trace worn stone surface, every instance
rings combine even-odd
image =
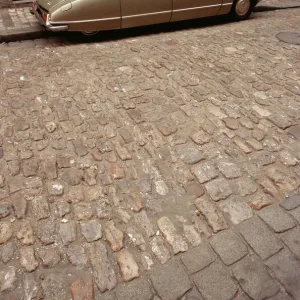
[[[226,198],[232,194],[232,191],[230,186],[228,182],[224,179],[216,179],[212,181],[211,181],[205,185],[206,190],[213,200],[217,201],[226,199]]]
[[[114,252],[118,251],[122,249],[124,245],[123,238],[124,240],[124,236],[123,232],[118,229],[115,225],[113,221],[108,221],[110,222],[107,222],[104,230],[106,239],[107,239],[111,246],[111,247]]]
[[[92,221],[84,222],[83,222],[80,224],[81,228],[81,232],[84,236],[88,242],[96,241],[102,237],[102,227],[100,223],[96,220],[90,220]]]
[[[241,233],[244,238],[258,255],[263,259],[266,259],[272,255],[278,252],[282,247],[282,245],[271,230],[257,217],[253,217],[241,224],[239,228]]]
[[[84,247],[80,245],[77,245],[71,244],[66,251],[67,257],[71,264],[80,268],[87,266],[88,262],[88,257],[86,251]]]
[[[233,224],[238,224],[252,217],[253,216],[253,212],[250,207],[246,202],[240,201],[237,199],[232,199],[224,203],[220,204],[221,209],[226,213],[229,215],[230,219]]]
[[[24,221],[20,226],[19,231],[18,229],[17,237],[23,245],[30,245],[34,244],[35,240],[33,229],[30,222],[28,221]]]
[[[296,260],[294,256],[287,250],[282,250],[277,254],[270,258],[266,262],[267,266],[270,268],[275,276],[283,286],[287,292],[289,294],[296,300],[300,299],[300,277],[299,270],[300,264],[298,260]]]
[[[133,281],[121,286],[117,288],[115,292],[117,300],[129,299],[136,300],[152,300],[153,294],[150,283],[145,279],[140,279]]]
[[[161,263],[164,264],[169,260],[171,256],[168,250],[164,244],[163,240],[160,236],[156,236],[152,239],[151,244],[151,249],[154,254]]]
[[[82,279],[77,279],[77,280],[73,282],[70,288],[71,289],[72,299],[77,300],[93,300],[94,298],[94,289],[93,280],[91,279],[86,279],[80,280]]]
[[[65,223],[61,223],[59,229],[59,233],[62,241],[64,245],[68,245],[74,241],[75,241],[77,233],[76,224],[74,221],[70,221],[72,222]]]
[[[299,228],[295,228],[295,229],[289,231],[282,235],[281,237],[283,241],[292,252],[299,258],[300,256],[300,246],[299,248],[300,240],[300,232]]]
[[[182,255],[181,259],[183,263],[187,269],[189,273],[195,273],[203,269],[212,263],[216,258],[216,256],[212,249],[207,245],[202,245],[192,249],[186,253]]]
[[[186,144],[177,146],[176,149],[178,153],[180,159],[183,160],[184,163],[191,165],[199,162],[200,161],[205,159],[204,155],[203,154],[194,144],[190,143]]]
[[[51,219],[48,219],[44,220],[38,221],[35,227],[35,231],[36,235],[41,242],[46,245],[54,243],[56,239],[57,234],[56,233],[56,225]]]
[[[197,178],[200,183],[204,183],[213,179],[217,177],[217,172],[214,166],[208,163],[201,163],[192,168],[192,171]]]
[[[212,202],[208,197],[204,196],[202,197],[197,199],[195,203],[196,206],[201,214],[203,214],[205,218],[206,218],[208,223],[212,228],[214,232],[217,232],[226,229],[227,227],[226,221],[220,210],[218,208],[215,203]]]
[[[11,196],[12,204],[13,209],[16,217],[19,219],[21,219],[25,217],[27,208],[27,202],[24,196],[20,193],[16,193]]]
[[[223,299],[232,299],[235,295],[237,291],[237,288],[230,276],[221,264],[216,261],[209,266],[193,276],[193,279],[197,287],[204,298],[208,300]]]
[[[247,246],[243,241],[237,234],[230,230],[229,230],[218,233],[210,239],[210,243],[214,250],[220,257],[223,262],[227,265],[230,265],[236,262],[248,254],[248,251]]]
[[[275,295],[279,290],[279,286],[269,274],[266,268],[259,260],[252,256],[243,259],[237,263],[233,267],[233,274],[236,279],[242,287],[243,289],[251,298],[261,300]]]
[[[2,292],[13,289],[15,287],[17,279],[16,268],[12,266],[10,266],[0,271],[0,284],[1,292]]]
[[[161,217],[157,222],[158,226],[160,230],[163,234],[167,241],[172,247],[173,248],[173,252],[176,254],[180,252],[184,252],[188,250],[188,246],[187,244],[180,235],[176,233],[176,231],[175,227],[172,223],[169,218],[165,217]]]
[[[280,206],[287,210],[291,210],[297,208],[299,205],[300,207],[300,195],[294,195],[294,196],[283,199],[280,203]]]
[[[35,256],[34,250],[31,246],[28,246],[20,248],[20,262],[21,266],[25,268],[26,271],[31,272],[35,270],[38,266],[39,264]]]
[[[275,206],[271,206],[260,210],[259,215],[274,231],[278,233],[283,232],[292,228],[296,225],[295,221],[286,213],[279,207]]]
[[[170,300],[177,299],[184,295],[192,286],[186,273],[182,265],[178,262],[174,261],[170,261],[167,265],[157,269],[153,271],[150,277],[153,285],[158,294],[162,300]]]
[[[64,287],[64,282],[63,275],[58,275],[54,273],[50,273],[50,274],[46,276],[41,285],[42,285],[43,290],[45,298],[56,300],[66,299],[69,296],[66,289]]]
[[[92,243],[89,249],[90,251],[90,259],[96,284],[101,292],[105,292],[105,291],[113,289],[117,284],[117,280],[116,275],[112,267],[107,254],[107,250],[105,245],[100,242]]]
[[[61,259],[61,256],[58,248],[56,247],[51,246],[47,246],[43,248],[38,250],[38,255],[42,262],[42,265],[47,268],[52,267],[53,267],[59,263]]]
[[[122,250],[116,253],[117,259],[120,269],[123,280],[126,282],[130,281],[135,278],[139,277],[139,268],[133,257],[130,252],[126,249],[122,249]]]
[[[0,244],[6,243],[11,237],[13,232],[12,229],[11,224],[7,222],[0,222]]]

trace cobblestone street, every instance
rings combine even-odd
[[[217,19],[100,34],[95,40],[88,42],[70,34],[61,34],[45,39],[0,44],[0,300],[7,300],[225,300],[300,300],[300,46],[282,43],[275,37],[279,32],[300,31],[300,8],[255,12],[248,21],[230,23]]]

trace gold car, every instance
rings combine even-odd
[[[49,30],[54,31],[81,31],[87,34],[92,34],[98,31],[103,30],[117,29],[148,25],[162,23],[173,22],[190,19],[220,15],[231,14],[236,20],[243,20],[248,18],[253,8],[260,0],[34,0],[32,12],[37,18],[39,22]]]

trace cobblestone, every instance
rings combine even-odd
[[[260,261],[253,256],[247,257],[243,259],[233,266],[233,274],[240,284],[245,292],[253,299],[257,299],[258,300],[267,298],[273,296],[278,292],[279,288],[278,284],[274,281],[267,271],[263,264],[259,262]]]
[[[266,263],[269,268],[273,271],[275,276],[280,282],[284,287],[288,293],[296,300],[300,299],[300,276],[299,271],[300,264],[298,260],[296,260],[288,250],[282,250],[277,254],[269,259]]]
[[[190,250],[189,252],[182,255],[181,259],[183,263],[189,272],[193,274],[203,269],[215,261],[216,257],[216,256],[210,247],[206,245],[201,245]]]
[[[182,296],[189,290],[193,287],[191,284],[188,277],[180,263],[175,261],[171,261],[168,265],[153,271],[153,272],[150,278],[155,289],[162,300],[169,300],[178,299]]]
[[[211,181],[205,185],[206,190],[213,200],[217,201],[226,199],[226,198],[232,194],[232,191],[230,186],[228,182],[224,179],[216,179],[212,181]]]
[[[218,255],[219,255],[221,259],[226,265],[230,265],[236,262],[248,254],[248,250],[246,245],[238,235],[232,231],[228,230],[227,231],[221,232],[214,236],[210,239],[210,243],[213,248]]]
[[[12,284],[1,293],[0,299],[21,299],[21,292],[41,298],[42,285],[45,299],[69,299],[79,297],[84,290],[90,298],[115,300],[126,296],[126,286],[145,286],[145,298],[198,299],[222,299],[221,295],[249,300],[250,296],[269,291],[251,275],[262,268],[242,270],[239,276],[250,280],[235,287],[230,276],[233,267],[247,260],[253,249],[263,260],[259,265],[269,263],[273,257],[279,257],[281,247],[299,257],[297,245],[300,218],[299,185],[299,78],[298,47],[278,42],[275,37],[285,23],[286,31],[294,31],[298,24],[299,9],[282,10],[256,13],[246,22],[224,23],[222,19],[179,24],[154,28],[123,31],[93,38],[92,43],[86,43],[74,34],[54,34],[52,38],[0,45],[0,146],[0,247],[1,267],[7,274],[12,266],[16,269],[11,272]],[[283,285],[279,296],[296,289],[281,273],[290,276],[296,272],[290,258],[285,258],[287,265],[277,270],[275,258],[269,270],[273,279]],[[175,271],[171,268],[157,278],[161,285],[145,283],[156,271],[173,263],[174,257],[182,262]],[[136,271],[126,277],[128,261],[122,261],[122,273],[116,257],[127,251]],[[203,277],[199,285],[204,294],[200,296],[194,283],[186,278]],[[123,280],[129,280],[121,294],[118,292]],[[239,227],[244,240],[232,234]],[[128,290],[130,299],[143,293],[133,293]],[[7,15],[16,15],[19,10],[12,10]],[[88,279],[95,283],[94,295],[90,283]],[[270,5],[265,0],[259,5]],[[167,276],[170,271],[176,278]]]
[[[266,225],[255,216],[248,220],[240,224],[240,231],[245,239],[254,250],[262,259],[266,259],[272,255],[276,254],[281,248],[282,250],[282,245],[276,237]]]
[[[199,210],[201,214],[203,214],[206,219],[207,219],[208,223],[212,228],[214,232],[217,232],[222,230],[227,229],[227,224],[225,219],[221,212],[216,205],[216,204],[212,203],[208,197],[204,196],[201,198],[197,199],[195,204],[196,206]]]
[[[215,262],[203,270],[196,274],[193,278],[196,285],[201,293],[205,299],[210,300],[221,299],[228,300],[233,298],[237,292],[237,288],[234,283],[230,276],[222,266],[219,262]]]
[[[293,219],[279,207],[271,206],[260,210],[259,215],[274,231],[278,233],[283,232],[292,228],[296,225]]]
[[[300,230],[297,228],[294,229],[289,231],[282,235],[282,239],[283,241],[294,254],[295,255],[299,257],[300,257],[300,249],[299,245],[300,241]]]
[[[280,203],[280,207],[281,206],[285,209],[289,211],[290,210],[292,210],[300,206],[300,196],[298,195],[294,195],[294,196],[283,199]]]
[[[186,242],[183,240],[181,236],[176,233],[176,229],[172,223],[167,217],[163,217],[157,221],[159,229],[161,230],[168,243],[172,246],[174,254],[175,253],[176,254],[180,252],[184,252],[188,250],[188,246]]]

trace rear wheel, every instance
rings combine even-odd
[[[82,34],[86,36],[93,36],[98,34],[100,32],[98,31],[82,31]]]
[[[235,20],[239,21],[247,19],[250,15],[254,6],[254,1],[252,0],[236,0],[232,8],[231,15]]]

